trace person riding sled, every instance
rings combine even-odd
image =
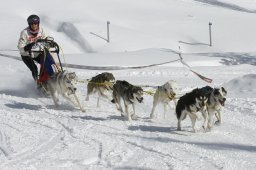
[[[38,85],[48,80],[50,76],[51,76],[56,72],[59,70],[49,50],[50,49],[45,48],[40,52],[37,53],[31,52],[32,48],[36,46],[37,42],[38,42],[43,39],[47,38],[43,29],[40,25],[40,18],[35,14],[31,15],[27,18],[28,26],[21,32],[20,37],[18,43],[18,48],[20,52],[21,57],[23,61],[30,70],[32,72],[32,76],[35,81],[36,81]],[[37,65],[34,63],[36,62],[40,64],[40,74],[38,74],[38,70]]]

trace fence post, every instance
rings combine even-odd
[[[110,22],[108,20],[107,22],[107,40],[108,44],[110,41],[109,30],[109,26]]]
[[[211,28],[212,24],[213,23],[209,22],[209,36],[210,42],[210,46],[212,46],[212,41]]]

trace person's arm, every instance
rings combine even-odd
[[[20,35],[20,37],[18,43],[18,48],[21,54],[22,54],[26,53],[24,49],[24,48],[27,44],[27,41],[26,34],[23,30]]]

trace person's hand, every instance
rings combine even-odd
[[[45,42],[45,39],[39,38],[35,41],[40,43],[41,42]]]
[[[24,48],[25,51],[30,51],[35,44],[35,42],[33,42],[31,43],[26,45]]]

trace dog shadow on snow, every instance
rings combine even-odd
[[[177,131],[177,128],[175,127],[167,127],[151,126],[140,125],[138,126],[130,126],[129,125],[128,130],[135,131],[151,132],[162,133],[166,133],[171,134],[169,133],[182,136],[190,136],[190,135],[185,133],[189,132],[187,133],[193,133],[192,129],[191,131]],[[186,128],[186,126],[183,127]]]
[[[174,128],[170,127],[172,128],[168,127],[164,127],[154,126],[148,126],[140,125],[138,126],[130,126],[129,125],[128,130],[134,131],[138,131],[151,132],[158,132],[169,133],[176,130],[176,128],[172,127]]]
[[[4,105],[6,106],[13,109],[20,109],[35,110],[35,111],[43,109],[47,109],[60,110],[64,111],[64,110],[68,111],[72,111],[77,110],[71,106],[67,105],[60,105],[57,107],[54,105],[50,105],[44,106],[36,104],[31,104],[19,102],[11,102],[13,103],[8,103]]]
[[[104,121],[107,119],[99,117],[87,116],[71,116],[72,119],[88,120],[99,121]]]
[[[145,147],[147,146],[142,146],[130,141],[131,136],[132,137],[139,138],[146,140],[150,140],[163,143],[170,143],[172,142],[184,144],[184,143],[201,147],[202,148],[209,150],[218,150],[239,151],[256,152],[256,145],[254,146],[245,145],[241,144],[233,143],[210,142],[205,141],[205,142],[192,141],[188,141],[179,139],[175,139],[178,137],[174,134],[177,132],[174,132],[174,128],[166,127],[147,126],[140,126],[136,128],[136,126],[132,126],[128,128],[131,130],[138,131],[138,130],[152,132],[166,132],[170,134],[170,136],[168,137],[154,136],[152,135],[148,136],[132,133],[134,134],[125,134],[115,133],[109,132],[108,134],[113,136],[117,136],[121,137],[127,141],[125,142],[135,145],[139,147],[143,147],[145,149],[149,149]],[[188,137],[192,135],[186,135]],[[174,135],[173,137],[171,136]]]
[[[42,108],[42,106],[40,105],[36,105],[24,103],[18,102],[16,102],[12,103],[8,103],[4,105],[10,108],[17,109],[23,109],[34,110],[38,110]]]
[[[116,120],[125,121],[126,119],[126,118],[121,116],[115,115],[108,116],[107,118],[89,116],[88,115],[86,116],[72,116],[71,118],[75,119],[88,120],[101,121]]]

